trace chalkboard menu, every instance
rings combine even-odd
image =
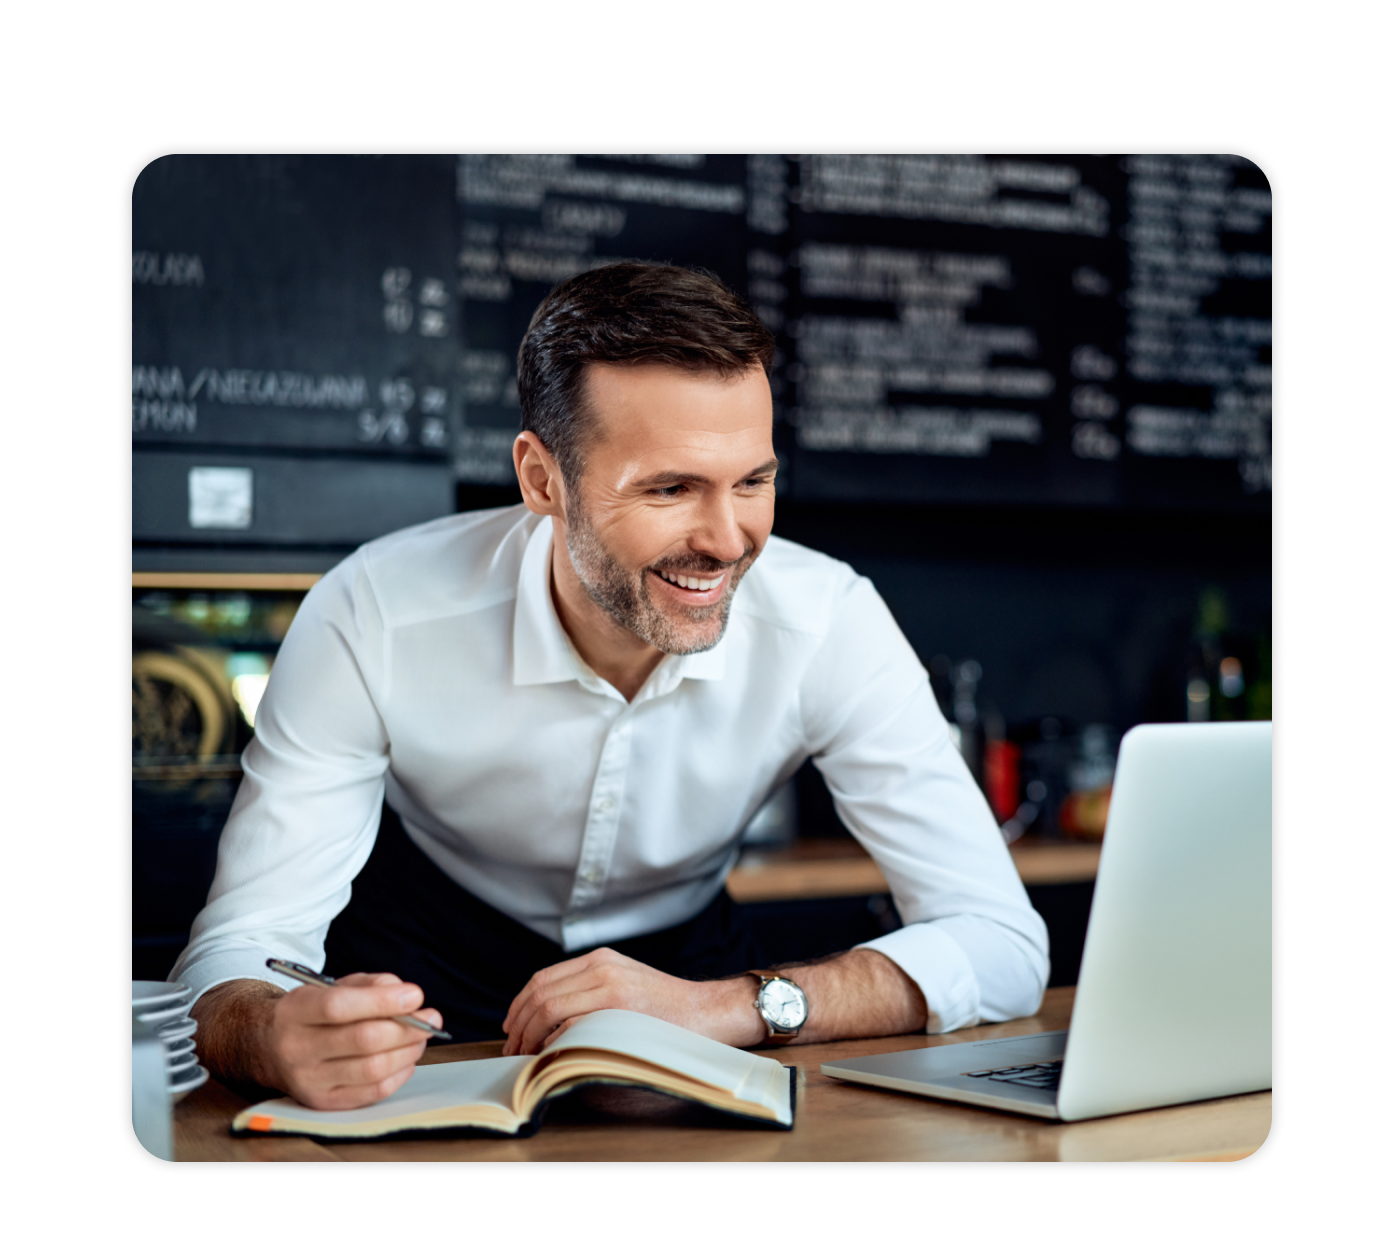
[[[165,157],[142,172],[133,196],[133,434],[137,453],[185,481],[188,467],[237,467],[239,453],[357,462],[366,468],[391,462],[469,484],[508,487],[518,418],[514,356],[533,309],[555,283],[595,265],[638,257],[706,267],[746,296],[780,341],[773,380],[782,495],[799,500],[1269,510],[1271,467],[1271,198],[1264,174],[1243,158],[1207,156],[506,155],[446,157]],[[234,478],[203,478],[207,516],[239,517]],[[329,541],[325,522],[293,522],[286,504],[271,538],[300,529]]]
[[[747,156],[463,156],[457,169],[462,238],[457,270],[465,338],[463,424],[456,441],[458,475],[469,482],[509,482],[509,443],[517,426],[512,359],[531,312],[553,283],[611,258],[634,257],[702,264],[745,293],[780,341],[774,384],[784,494],[796,499],[1268,509],[1271,459],[1271,202],[1265,176],[1245,159],[1213,157]]]
[[[453,157],[167,156],[144,168],[133,189],[133,347],[134,533],[138,540],[208,543],[347,544],[452,510],[450,405],[461,348],[454,274],[458,235]]]

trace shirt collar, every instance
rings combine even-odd
[[[521,562],[516,594],[513,633],[513,685],[522,686],[578,680],[586,689],[615,694],[613,688],[596,675],[578,654],[559,620],[549,588],[553,531],[551,519],[542,516],[527,543]],[[729,637],[728,629],[717,645],[710,650],[683,656],[667,656],[659,665],[638,694],[638,700],[669,694],[683,679],[722,680]]]
[[[513,644],[514,658],[513,683],[518,686],[532,685],[574,680],[599,682],[597,678],[578,655],[559,621],[550,593],[550,566],[553,526],[549,517],[541,517],[527,543],[520,566],[515,605]]]

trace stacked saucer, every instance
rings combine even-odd
[[[206,1082],[209,1073],[198,1063],[194,1038],[198,1025],[188,1014],[192,996],[189,988],[181,983],[132,981],[132,1006],[137,1017],[154,1029],[161,1041],[166,1056],[168,1091],[172,1104]]]

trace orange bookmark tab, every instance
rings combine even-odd
[[[254,1131],[269,1131],[273,1126],[273,1121],[272,1117],[264,1115],[258,1115],[250,1118],[248,1122],[248,1127]]]

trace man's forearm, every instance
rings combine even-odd
[[[191,1012],[200,1023],[198,1049],[205,1064],[219,1079],[246,1094],[265,1088],[280,1091],[310,1107],[325,1110],[341,1110],[370,1105],[388,1096],[408,1080],[427,1043],[425,1033],[394,1018],[408,1012],[438,1030],[443,1022],[437,1010],[422,1007],[422,989],[391,974],[353,973],[324,988],[299,987],[287,993],[254,978],[217,986],[201,997]]]
[[[854,949],[830,960],[778,971],[801,985],[809,999],[810,1017],[800,1036],[803,1041],[824,1041],[894,1035],[926,1029],[927,1005],[916,983],[894,962],[876,949]]]
[[[280,1076],[275,1070],[267,1040],[274,1006],[284,992],[271,984],[253,979],[243,979],[218,985],[200,996],[189,1013],[198,1022],[197,1049],[201,1061],[211,1074],[224,1083],[280,1090]]]
[[[821,962],[775,969],[801,986],[808,998],[809,1016],[797,1039],[804,1043],[891,1035],[925,1030],[928,1010],[921,990],[901,968],[880,952],[869,949],[855,949]],[[764,1044],[768,1034],[753,1004],[758,988],[757,978],[747,977],[713,983],[716,1010],[726,1020],[724,1031],[733,1045],[748,1046]]]

